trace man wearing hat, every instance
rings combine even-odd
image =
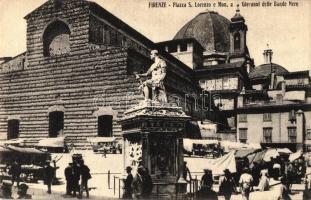
[[[4,181],[3,181],[0,188],[1,188],[0,194],[0,198],[3,199],[13,199],[12,196],[12,184],[8,182]]]
[[[19,195],[18,198],[19,199],[32,199],[32,196],[29,194],[27,194],[27,191],[29,187],[25,184],[23,184],[25,183],[21,184],[18,188],[17,194]]]
[[[67,167],[65,169],[64,174],[65,172],[66,184],[66,195],[70,195],[72,194],[74,181],[73,180],[73,163],[69,163]]]
[[[48,190],[47,193],[50,194],[51,194],[51,187],[54,177],[55,171],[54,169],[50,164],[51,161],[47,160],[49,161],[46,161],[46,164],[44,168],[44,184],[47,185]]]
[[[132,168],[129,166],[126,167],[127,176],[125,180],[124,181],[124,191],[123,198],[126,199],[131,199],[132,197],[132,189],[133,175],[131,174]]]
[[[17,186],[19,186],[21,172],[22,170],[20,163],[16,160],[15,160],[12,165],[10,171],[10,172],[12,175],[12,184],[13,186],[15,181],[17,182]]]
[[[202,185],[200,189],[197,193],[197,198],[199,199],[206,200],[204,199],[213,200],[218,200],[217,193],[212,189],[213,185],[213,182],[212,171],[208,169],[204,169],[205,174],[202,176],[201,183]]]
[[[201,179],[201,186],[203,187],[207,187],[212,188],[213,183],[213,179],[212,172],[210,169],[204,169],[204,174]]]
[[[141,197],[142,190],[143,184],[143,179],[142,179],[144,167],[140,165],[141,166],[138,166],[137,172],[133,180],[132,184],[133,194],[133,198],[138,199]]]
[[[224,176],[220,178],[219,183],[219,195],[221,195],[225,197],[225,200],[230,200],[232,194],[235,190],[235,184],[231,173],[229,169],[225,169],[224,172]]]

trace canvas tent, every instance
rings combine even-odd
[[[291,151],[287,148],[268,148],[270,149],[265,149],[257,151],[248,155],[247,156],[248,159],[250,164],[250,167],[253,167],[253,163],[256,162],[258,163],[263,162],[269,162],[271,161],[271,157],[274,158],[275,158],[282,155],[290,155]]]
[[[267,149],[267,150],[264,156],[263,160],[267,162],[271,161],[271,157],[274,158],[275,158],[283,154],[284,154],[288,155],[292,153],[288,148],[271,148]]]
[[[294,153],[291,153],[289,156],[289,161],[292,162],[297,159],[301,157],[302,155],[302,151],[300,150]]]
[[[213,175],[222,175],[225,173],[223,172],[225,169],[229,169],[231,173],[235,173],[237,171],[236,166],[235,155],[235,151],[232,151],[227,154],[219,158],[212,160],[209,161],[211,162],[206,162],[206,168],[212,170]]]
[[[235,157],[238,158],[242,158],[254,153],[260,151],[260,149],[240,149],[235,152]]]

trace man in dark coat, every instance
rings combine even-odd
[[[66,195],[71,195],[73,190],[73,167],[72,169],[73,163],[69,163],[69,164],[65,169],[64,174],[65,172],[66,184]]]
[[[46,166],[44,168],[44,184],[46,184],[48,189],[47,193],[50,194],[51,194],[51,187],[53,180],[55,171],[54,168],[50,165],[50,161],[47,161]]]
[[[72,195],[75,196],[76,196],[77,191],[79,194],[80,185],[79,187],[80,175],[80,166],[78,166],[77,161],[74,161],[73,163],[72,170],[73,174],[72,179],[73,183],[72,184],[72,191],[73,191]]]
[[[81,184],[79,196],[82,197],[82,195],[85,188],[86,191],[86,195],[88,199],[89,196],[88,181],[91,177],[90,170],[87,165],[85,165],[83,160],[81,160],[80,165],[81,180]]]
[[[133,198],[137,199],[141,198],[143,183],[143,178],[142,180],[143,172],[143,166],[138,166],[137,172],[133,180],[132,185],[133,194]]]
[[[218,196],[216,192],[211,189],[213,188],[205,187],[201,187],[201,188],[197,193],[197,197],[198,199],[207,200],[218,200]]]
[[[213,184],[213,178],[212,171],[208,169],[204,169],[204,174],[201,179],[201,186],[208,187],[210,187],[211,188]]]
[[[11,167],[10,172],[12,176],[12,186],[14,186],[14,182],[16,181],[17,182],[17,186],[19,186],[20,179],[21,169],[22,171],[21,166],[17,161],[14,161]]]
[[[132,197],[132,189],[133,175],[131,173],[132,169],[129,165],[127,168],[126,166],[126,171],[128,175],[127,176],[125,180],[124,181],[124,191],[123,198],[126,199],[131,199]]]
[[[225,198],[225,200],[230,200],[232,194],[235,190],[235,185],[234,180],[231,173],[229,169],[225,169],[224,172],[224,176],[220,178],[219,183],[219,195],[223,195]]]
[[[0,199],[13,199],[12,194],[12,186],[9,182],[3,181],[0,186]]]
[[[259,164],[256,162],[252,163],[254,164],[253,168],[251,170],[251,174],[253,178],[254,181],[253,182],[254,186],[258,186],[259,182],[261,169]]]
[[[32,199],[32,195],[28,194],[27,193],[28,187],[29,189],[28,185],[27,185],[23,183],[24,184],[21,184],[18,188],[18,192],[17,190],[18,198],[16,199]]]
[[[142,192],[142,196],[145,200],[146,199],[150,198],[150,196],[152,192],[153,185],[151,176],[150,176],[148,168],[144,168],[143,173],[142,179],[143,181]]]

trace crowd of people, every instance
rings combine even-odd
[[[89,195],[88,181],[92,178],[89,167],[85,164],[83,159],[79,160],[75,160],[71,163],[69,163],[64,172],[65,173],[66,183],[66,195],[69,195],[74,197],[78,194],[80,198],[81,198],[85,189],[86,193],[86,196],[88,199]]]
[[[27,194],[28,186],[28,185],[24,183],[20,184],[22,175],[22,166],[18,160],[14,160],[10,166],[9,167],[8,173],[11,177],[11,183],[4,181],[2,181],[1,188],[1,192],[0,194],[1,198],[10,199],[12,199],[12,187],[14,187],[15,181],[17,189],[18,199],[32,199],[31,195]],[[53,181],[55,177],[56,164],[54,161],[54,166],[51,166],[51,161],[46,161],[46,163],[44,167],[43,168],[42,173],[44,181],[44,184],[47,185],[48,190],[47,193],[51,194],[51,186]]]
[[[251,192],[255,190],[264,191],[269,191],[271,180],[275,180],[279,187],[278,199],[286,200],[290,199],[291,187],[292,184],[302,184],[302,179],[306,177],[306,172],[307,166],[303,156],[291,162],[285,157],[271,157],[269,162],[254,162],[250,163],[246,157],[238,164],[236,173],[232,173],[227,169],[224,170],[224,175],[219,180],[219,189],[218,193],[213,190],[214,181],[212,171],[205,168],[201,181],[200,188],[197,194],[198,199],[218,199],[218,196],[224,196],[225,200],[230,200],[232,194],[240,192],[243,199],[248,200]],[[86,191],[86,197],[89,197],[89,193],[88,182],[91,177],[90,170],[82,158],[80,159],[75,159],[65,168],[64,172],[66,180],[66,195],[82,197],[84,191]],[[152,192],[153,184],[148,168],[138,165],[137,172],[133,177],[131,167],[126,167],[127,176],[124,182],[124,189],[123,198],[128,199],[146,199],[150,198]],[[0,194],[2,198],[11,198],[12,194],[12,186],[16,185],[18,191],[17,193],[20,198],[32,199],[31,195],[27,194],[28,185],[21,182],[20,178],[21,174],[21,166],[17,160],[11,164],[9,172],[11,176],[11,180],[9,184],[4,182],[1,186],[2,193]],[[51,189],[55,176],[56,166],[55,162],[47,161],[43,169],[44,183],[47,187],[47,193],[51,194]],[[191,174],[186,162],[184,162],[182,170],[182,176],[190,186]],[[50,165],[54,163],[54,166]]]
[[[267,181],[261,181],[262,177],[269,177],[274,179],[275,180],[280,180],[280,176],[288,182],[288,187],[290,188],[292,184],[296,183],[298,184],[302,183],[302,179],[303,179],[306,173],[306,169],[307,169],[306,163],[303,157],[301,157],[297,159],[292,162],[286,159],[281,157],[274,158],[270,157],[270,162],[265,162],[259,163],[255,162],[253,163],[254,165],[251,171],[251,173],[254,179],[254,183],[256,186],[259,185],[260,190],[266,190],[267,186],[265,185],[268,185],[263,183]]]
[[[244,168],[237,184],[235,180],[234,181],[233,174],[227,169],[224,170],[224,176],[221,177],[219,181],[219,191],[218,193],[213,190],[213,178],[211,170],[206,170],[202,178],[201,183],[201,187],[197,194],[198,199],[218,200],[218,196],[224,196],[224,200],[230,200],[233,193],[238,193],[238,187],[241,194],[243,200],[249,200],[250,194],[254,190],[255,182],[250,169],[248,168]],[[288,184],[287,178],[284,176],[280,178],[280,185],[278,194],[277,199],[280,200],[290,200],[290,190]],[[268,184],[264,191],[269,190],[269,182],[266,175],[264,173],[259,181],[267,181]]]
[[[244,200],[248,200],[251,192],[255,190],[264,191],[270,191],[270,179],[274,179],[279,186],[278,193],[278,200],[289,200],[290,198],[289,194],[291,193],[291,185],[295,183],[302,183],[302,178],[305,177],[306,171],[306,163],[302,157],[291,162],[283,158],[278,157],[276,158],[271,158],[270,162],[262,162],[260,163],[254,162],[252,168],[248,168],[250,164],[245,160],[243,162],[243,168],[236,173],[231,173],[228,169],[224,170],[224,176],[220,177],[219,182],[219,190],[218,195],[213,189],[213,178],[212,171],[208,169],[205,169],[201,181],[201,187],[197,194],[199,199],[218,199],[217,195],[218,196],[224,196],[225,200],[229,200],[232,194],[238,192],[238,188]]]
[[[1,185],[1,189],[0,198],[3,199],[13,199],[12,194],[13,194],[12,189],[12,184],[9,182],[3,181]],[[23,183],[17,186],[17,199],[32,199],[32,195],[31,195],[27,193],[28,189],[29,188],[27,184]]]
[[[124,191],[123,198],[126,199],[149,199],[151,195],[153,186],[153,184],[151,176],[150,176],[148,168],[146,168],[142,166],[138,166],[137,172],[135,176],[132,175],[132,169],[130,166],[126,167],[127,176],[125,180],[124,181]]]
[[[67,167],[65,168],[64,172],[66,180],[66,194],[74,197],[76,196],[80,198],[82,197],[84,191],[86,191],[86,196],[88,199],[89,195],[88,181],[91,177],[90,170],[88,166],[84,164],[84,159],[73,159],[73,162],[69,163]],[[20,184],[22,171],[21,165],[16,159],[10,166],[9,170],[9,174],[11,177],[11,182],[6,181],[2,181],[1,186],[0,198],[8,199],[12,199],[12,188],[16,182],[18,199],[32,199],[31,195],[27,194],[28,185],[24,183]],[[50,194],[52,193],[52,186],[56,179],[56,169],[59,169],[56,166],[56,162],[54,161],[47,160],[42,170],[43,179],[44,183],[47,187],[47,193]]]

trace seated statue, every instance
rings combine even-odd
[[[142,83],[139,87],[140,90],[142,90],[146,101],[150,100],[157,101],[161,103],[167,103],[167,99],[164,84],[163,82],[166,75],[166,62],[161,58],[160,58],[157,50],[152,50],[151,53],[150,57],[154,62],[146,73],[142,74],[138,74],[136,75],[139,80],[142,77],[146,77],[150,75],[151,75],[151,78],[143,82]]]

